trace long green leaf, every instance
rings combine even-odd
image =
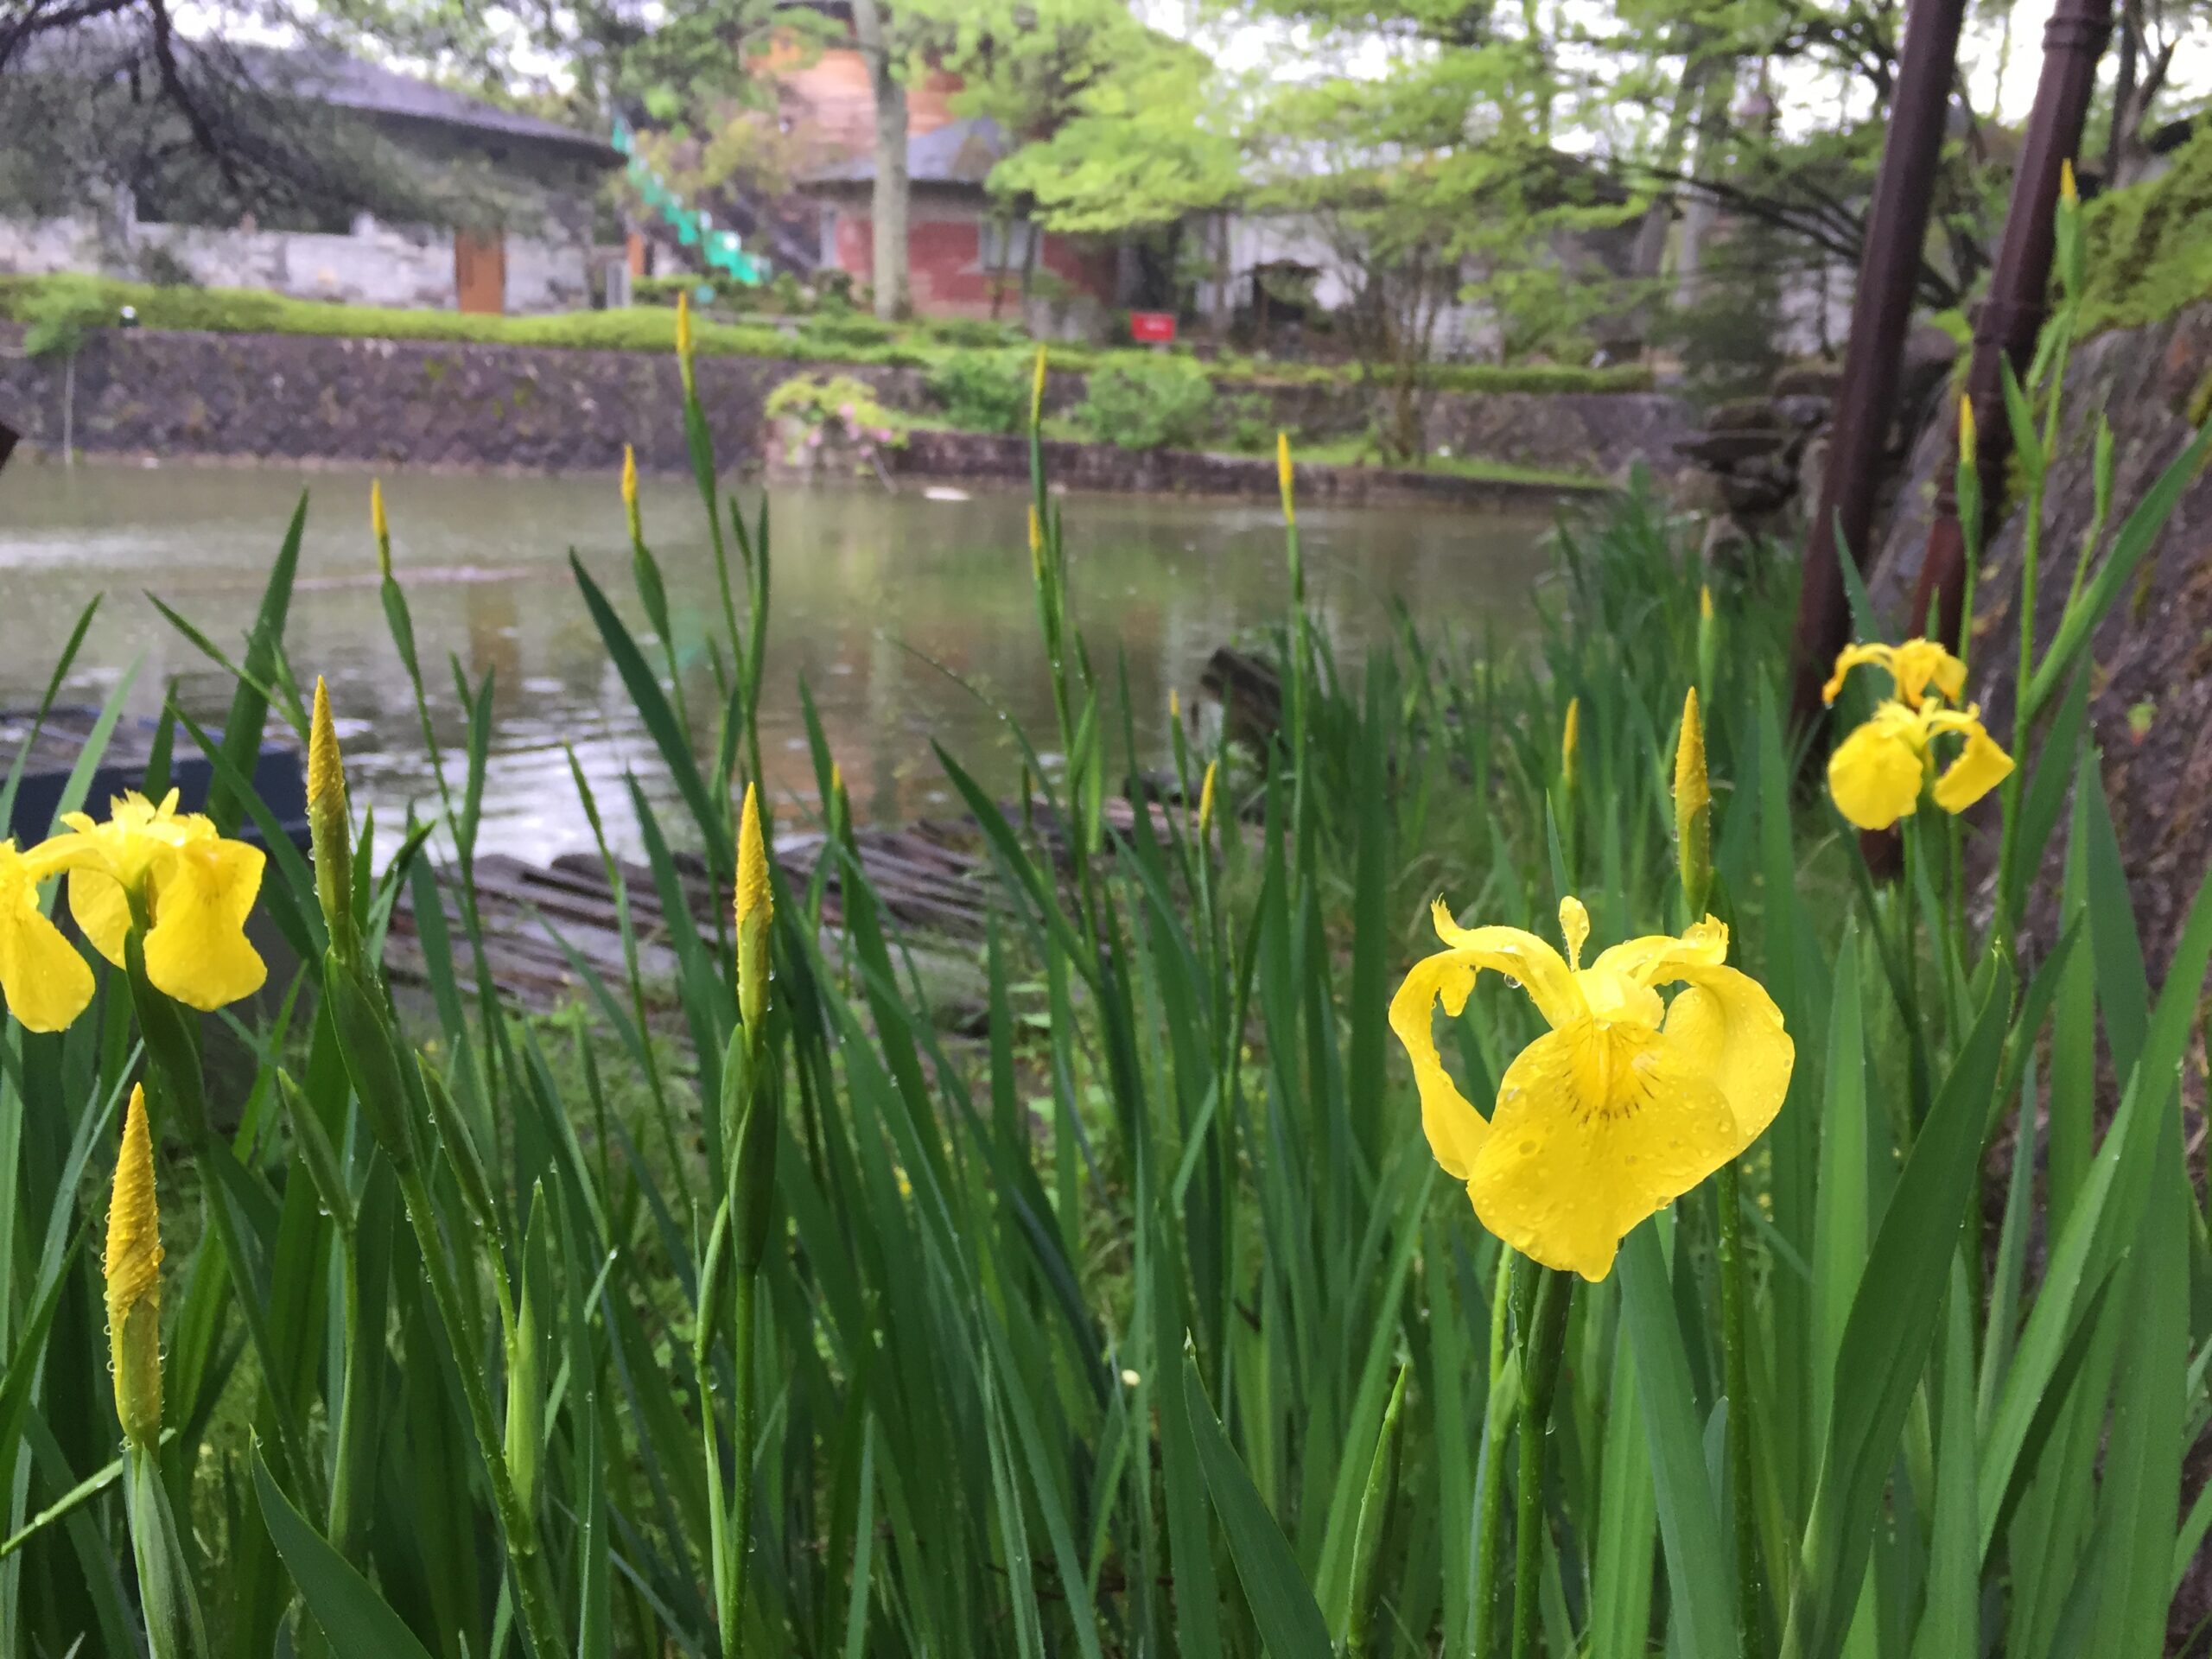
[[[1872,1245],[1836,1362],[1834,1404],[1802,1550],[1802,1572],[1791,1600],[1783,1649],[1785,1659],[1833,1659],[1840,1649],[1872,1550],[1875,1521],[1909,1408],[1934,1340],[1949,1262],[1974,1189],[1989,1097],[2002,1058],[2013,991],[2010,969],[1999,963],[1992,974],[1980,1011],[1922,1129]]]
[[[264,1520],[277,1549],[337,1659],[431,1659],[418,1639],[359,1572],[332,1548],[279,1491],[257,1448],[252,1454],[252,1473]]]
[[[1186,1355],[1183,1361],[1183,1390],[1207,1488],[1227,1540],[1229,1552],[1267,1653],[1275,1659],[1332,1659],[1333,1650],[1327,1625],[1288,1544],[1229,1440],[1205,1395],[1194,1363]]]

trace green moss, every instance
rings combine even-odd
[[[1593,474],[1572,470],[1532,467],[1476,456],[1429,457],[1417,470],[1489,482],[1539,486],[1563,490],[1603,490],[1611,487],[1606,480]],[[1295,445],[1295,459],[1301,464],[1366,466],[1384,465],[1367,439],[1356,437],[1320,443]]]
[[[2113,192],[2088,204],[2085,213],[2088,272],[2083,320],[2085,332],[2144,326],[2162,321],[2190,305],[2212,298],[2212,129],[2205,130],[2173,154],[2167,170],[2156,178]]]

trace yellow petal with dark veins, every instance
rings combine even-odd
[[[1548,1033],[1527,1047],[1505,1072],[1486,1141],[1478,1155],[1467,1189],[1479,1219],[1503,1242],[1547,1266],[1598,1281],[1609,1272],[1621,1239],[1635,1226],[1710,1175],[1738,1150],[1737,1118],[1719,1088],[1663,1034],[1639,1026],[1585,1020]]]

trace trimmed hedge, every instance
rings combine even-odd
[[[371,338],[511,345],[559,349],[671,352],[674,346],[674,312],[662,304],[531,317],[492,316],[302,300],[257,290],[154,285],[76,274],[41,276],[0,276],[0,319],[27,322],[40,305],[66,295],[70,309],[112,316],[125,305],[135,307],[141,327],[157,329]],[[895,329],[861,313],[813,316],[795,334],[763,325],[695,320],[695,340],[700,354],[772,358],[884,367],[936,368],[955,352],[984,344],[1001,326],[963,320],[924,321]],[[1637,365],[1599,369],[1555,365],[1443,365],[1436,370],[1439,389],[1457,393],[1598,393],[1646,391],[1653,385],[1649,371]],[[1227,355],[1204,365],[1220,391],[1357,382],[1357,370],[1339,365],[1281,364]],[[1056,370],[1080,373],[1111,363],[1154,363],[1159,356],[1149,349],[1053,345],[1050,360]]]

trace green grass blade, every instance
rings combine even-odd
[[[252,1455],[254,1484],[270,1535],[336,1659],[431,1659],[427,1649],[359,1573],[329,1547],[278,1490],[257,1450]]]
[[[1634,1354],[1638,1395],[1649,1439],[1658,1522],[1675,1613],[1690,1652],[1725,1656],[1735,1647],[1732,1554],[1723,1533],[1719,1501],[1707,1467],[1704,1437],[1658,1225],[1656,1222],[1640,1226],[1624,1240],[1616,1272],[1620,1280],[1624,1338]]]
[[[1266,1653],[1273,1659],[1333,1659],[1329,1629],[1286,1540],[1208,1402],[1193,1362],[1185,1355],[1182,1367],[1182,1387],[1208,1491],[1226,1538],[1229,1552]]]
[[[1908,1412],[1934,1339],[1950,1260],[1974,1188],[1988,1100],[2001,1062],[2012,999],[2012,975],[2001,963],[1993,973],[1975,1022],[1916,1142],[1873,1243],[1839,1351],[1834,1409],[1802,1551],[1802,1572],[1792,1597],[1783,1649],[1786,1659],[1835,1659],[1872,1549],[1872,1531]]]

